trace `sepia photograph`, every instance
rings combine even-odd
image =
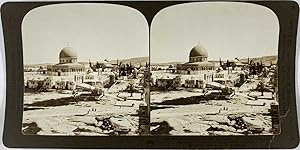
[[[268,8],[254,4],[239,2],[196,2],[176,5],[162,9],[155,15],[151,23],[150,30],[146,19],[139,11],[129,7],[112,4],[61,4],[45,6],[36,8],[27,13],[22,23],[22,34],[24,54],[24,93],[23,134],[86,136],[147,135],[199,135],[203,136],[220,135],[272,135],[280,133],[277,76],[278,45],[279,37],[279,24],[278,19],[274,12]]]
[[[151,92],[150,96],[151,106],[151,135],[219,136],[230,135],[274,135],[280,133],[277,76],[278,45],[279,37],[279,22],[275,13],[269,8],[255,4],[240,2],[196,2],[171,6],[158,11],[151,24],[150,34]]]
[[[24,66],[24,104],[22,133],[26,135],[69,136],[104,136],[141,135],[145,132],[140,124],[141,109],[147,108],[145,102],[145,81],[144,74],[149,72],[149,29],[147,21],[139,11],[129,7],[115,4],[73,3],[69,4],[55,4],[35,8],[26,14],[22,23],[22,31]]]
[[[294,148],[299,145],[299,139],[297,111],[297,56],[297,35],[299,15],[299,3],[292,1],[141,1],[90,1],[84,2],[66,1],[6,2],[1,5],[1,17],[3,37],[3,106],[2,129],[2,148],[75,148],[100,149],[104,148],[121,149],[223,149],[268,149],[273,148],[277,149]]]

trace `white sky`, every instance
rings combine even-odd
[[[49,63],[57,63],[60,50],[67,46],[73,47],[76,51],[78,55],[78,61],[99,60],[109,59],[110,60],[119,58],[146,57],[148,56],[149,38],[149,30],[147,22],[143,15],[136,10],[125,6],[108,4],[89,4],[62,4],[50,5],[37,8],[29,12],[25,17],[22,24],[22,32],[24,55],[24,64]]]
[[[278,51],[279,27],[279,23],[275,14],[269,9],[260,5],[236,2],[197,2],[195,3],[183,4],[169,7],[159,12],[155,17],[152,23],[150,32],[151,36],[150,40],[151,62],[154,63],[165,62],[188,61],[189,52],[198,42],[208,50],[208,60],[233,59],[236,57],[241,58],[266,56],[273,55],[277,55]]]

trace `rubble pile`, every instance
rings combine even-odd
[[[227,117],[222,119],[222,117],[218,119],[218,117],[214,117],[206,118],[206,120],[214,121],[218,123],[219,124],[211,124],[209,128],[205,129],[210,133],[213,132],[217,132],[219,131],[236,133],[247,134],[258,134],[262,133],[265,130],[262,123],[256,120],[250,121],[252,119],[243,115],[228,115]]]
[[[112,136],[126,134],[130,132],[131,130],[130,128],[122,126],[116,122],[114,118],[108,117],[96,117],[97,123],[99,127],[100,128],[104,131],[103,132]]]
[[[227,117],[230,121],[230,124],[236,129],[247,129],[247,125],[242,118],[244,117],[241,115],[230,115]]]
[[[102,130],[106,130],[109,131],[114,130],[113,124],[111,123],[110,118],[104,118],[102,121],[101,119],[102,123],[100,127]]]
[[[258,125],[252,123],[246,120],[245,116],[241,115],[229,115],[228,118],[230,120],[230,124],[237,130],[240,129],[244,131],[244,134],[258,134],[263,132],[264,130],[264,128]]]
[[[154,129],[151,130],[151,134],[155,134],[162,135],[160,134],[164,135],[169,134],[170,131],[174,129],[174,128],[170,126],[168,122],[164,121],[162,122],[155,122],[151,123],[151,126],[155,126]]]
[[[40,130],[41,132],[41,130],[40,126],[39,128],[36,122],[33,122],[29,123],[24,123],[22,126],[22,132],[25,134],[37,134]]]

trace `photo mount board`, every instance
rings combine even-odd
[[[161,9],[178,4],[194,2],[202,2],[200,1],[131,1],[121,1],[73,2],[62,2],[7,2],[2,5],[1,10],[1,15],[3,30],[6,64],[6,96],[5,117],[3,137],[3,144],[10,148],[212,148],[294,148],[298,146],[299,141],[296,104],[295,77],[295,64],[298,18],[299,7],[297,3],[293,1],[236,1],[239,2],[252,3],[267,7],[272,10],[278,17],[280,26],[280,30],[278,52],[278,82],[281,131],[280,135],[266,136],[268,135],[252,136],[115,136],[111,137],[81,136],[51,136],[23,135],[21,131],[22,127],[24,88],[23,59],[21,24],[24,17],[30,10],[42,6],[54,4],[85,3],[105,3],[122,5],[134,8],[141,12],[145,17],[150,25],[153,18]]]

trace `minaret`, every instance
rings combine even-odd
[[[227,60],[227,62],[226,66],[228,69],[228,75],[230,73],[229,69],[230,71],[230,67],[229,60]]]
[[[248,66],[250,62],[249,56],[248,57]]]
[[[90,59],[89,61],[89,65],[92,69],[92,65]]]

